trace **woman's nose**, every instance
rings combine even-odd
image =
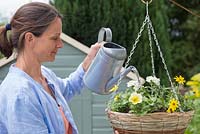
[[[58,49],[59,48],[62,48],[63,46],[63,41],[60,39],[57,44]]]

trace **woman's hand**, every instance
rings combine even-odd
[[[101,46],[101,44],[97,43],[95,43],[95,44],[91,46],[88,54],[84,60],[82,64],[82,66],[85,72],[86,71],[87,71],[92,61],[96,55]]]

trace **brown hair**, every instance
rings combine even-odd
[[[37,2],[33,2],[24,5],[18,9],[11,20],[10,24],[11,26],[11,31],[2,26],[0,29],[0,51],[7,57],[11,56],[12,52],[13,52],[13,48],[17,48],[18,52],[20,52],[24,47],[24,37],[25,33],[30,32],[34,34],[34,35],[38,37],[42,35],[43,33],[51,23],[56,17],[62,18],[61,14],[52,6],[44,3]]]

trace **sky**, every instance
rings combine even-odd
[[[0,23],[3,19],[7,18],[8,20],[9,21],[12,16],[18,8],[24,4],[33,1],[31,2],[36,1],[47,3],[50,1],[48,0],[0,0]]]

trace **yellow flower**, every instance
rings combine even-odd
[[[167,111],[167,113],[171,113],[175,111],[170,107],[169,107]]]
[[[194,91],[195,97],[199,98],[200,96],[200,92],[198,88],[197,87],[193,87],[195,88],[192,88],[193,93]]]
[[[199,73],[195,75],[190,79],[194,81],[199,81],[200,83],[200,73]]]
[[[184,78],[184,76],[183,78],[180,74],[179,76],[177,76],[174,78],[176,82],[178,82],[180,84],[184,84],[186,82]]]
[[[120,99],[120,95],[118,94],[117,94],[114,99],[114,101],[118,101]]]
[[[199,84],[199,82],[197,81],[189,81],[185,84],[192,87],[200,85]]]
[[[129,98],[129,102],[130,102],[135,105],[142,102],[142,95],[135,92],[133,92]]]
[[[178,108],[178,101],[177,100],[173,98],[174,99],[171,99],[169,103],[169,108],[167,109],[173,112]]]
[[[118,88],[117,84],[116,86],[115,84],[109,91],[109,92],[113,92],[117,90]]]

